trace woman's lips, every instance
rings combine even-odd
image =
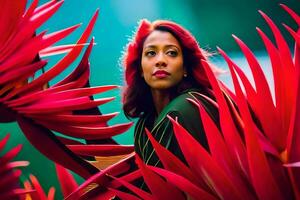
[[[164,78],[170,75],[171,74],[166,71],[162,70],[158,70],[154,72],[153,75],[154,76],[158,78]]]

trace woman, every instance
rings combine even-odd
[[[128,45],[124,58],[126,87],[123,94],[123,107],[125,115],[129,118],[139,118],[134,133],[134,143],[136,153],[143,159],[146,164],[157,166],[162,166],[145,132],[146,127],[160,143],[185,162],[184,158],[174,135],[171,123],[167,117],[168,115],[175,119],[197,139],[204,147],[208,149],[207,141],[203,129],[198,109],[187,100],[187,97],[201,102],[215,122],[218,123],[218,115],[217,108],[200,95],[204,95],[213,98],[213,95],[205,72],[201,63],[201,59],[207,60],[206,52],[199,47],[195,39],[189,32],[179,25],[170,21],[156,21],[152,23],[146,20],[142,20],[133,39]]]

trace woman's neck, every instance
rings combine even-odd
[[[152,89],[151,91],[153,100],[154,106],[156,110],[157,115],[161,114],[160,113],[163,109],[170,101],[170,92],[168,91],[156,90]]]

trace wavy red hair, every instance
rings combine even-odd
[[[208,53],[200,48],[196,40],[192,34],[187,30],[181,26],[171,21],[163,20],[158,20],[151,23],[147,20],[143,19],[140,22],[136,32],[131,40],[128,44],[123,59],[123,64],[125,68],[125,76],[126,86],[124,90],[123,97],[123,103],[126,104],[129,98],[131,98],[133,91],[136,84],[141,84],[141,59],[144,41],[152,31],[156,30],[170,32],[179,42],[183,51],[183,59],[184,65],[188,72],[188,76],[192,77],[198,85],[204,88],[210,88],[209,82],[203,67],[201,63],[201,59],[207,60]],[[136,117],[139,115],[132,115],[128,113],[128,109],[125,104],[125,108],[124,110],[126,115]],[[144,111],[143,110],[138,109],[134,112],[140,113]],[[131,110],[136,109],[131,106]]]
[[[162,30],[170,31],[174,35],[181,45],[183,50],[187,50],[193,55],[185,55],[192,59],[184,59],[185,62],[189,61],[188,65],[185,63],[185,66],[190,67],[194,70],[192,70],[194,76],[198,82],[202,85],[208,86],[209,85],[207,77],[203,68],[200,61],[202,59],[206,60],[207,52],[206,52],[200,48],[196,40],[190,32],[185,29],[181,26],[173,22],[165,20],[157,20],[152,23],[147,20],[143,19],[140,24],[132,40],[128,45],[124,58],[125,74],[125,78],[127,85],[132,84],[134,77],[139,75],[137,72],[140,67],[140,60],[144,42],[147,37],[152,31],[164,29]]]

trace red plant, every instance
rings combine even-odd
[[[20,195],[20,199],[29,200],[54,200],[55,198],[55,188],[53,187],[50,188],[48,194],[45,193],[37,178],[34,175],[30,175],[30,181],[25,181],[24,184],[25,189],[32,191],[31,193],[28,193],[24,195]]]
[[[12,5],[9,0],[3,0],[0,4],[4,9],[0,16],[0,118],[1,122],[17,121],[30,142],[47,157],[74,171],[88,180],[78,187],[70,175],[62,168],[58,168],[58,173],[63,186],[63,192],[66,199],[108,199],[115,196],[125,199],[163,199],[167,198],[182,199],[190,198],[197,199],[300,199],[300,143],[300,103],[300,53],[300,30],[296,32],[284,24],[295,40],[295,51],[293,55],[276,25],[265,14],[261,13],[273,32],[275,39],[275,44],[259,29],[257,29],[265,45],[271,61],[273,72],[275,99],[272,98],[269,86],[257,60],[251,51],[238,37],[234,37],[245,56],[252,71],[255,86],[251,84],[244,72],[219,48],[220,53],[228,64],[234,84],[235,92],[231,91],[213,75],[208,63],[201,61],[215,93],[220,115],[221,131],[215,125],[199,102],[190,100],[199,110],[208,141],[210,153],[204,148],[179,124],[171,117],[175,135],[188,165],[186,165],[164,148],[147,132],[149,138],[165,169],[145,165],[137,156],[135,161],[132,147],[121,146],[114,143],[111,137],[126,130],[131,124],[107,126],[106,122],[116,114],[100,115],[98,109],[94,115],[88,110],[112,100],[112,98],[93,100],[91,95],[112,89],[117,86],[88,87],[89,71],[88,57],[93,44],[92,40],[77,68],[67,77],[54,85],[44,87],[56,76],[77,58],[88,38],[97,17],[97,11],[76,45],[47,48],[77,28],[77,25],[48,35],[45,31],[35,36],[36,29],[54,13],[62,3],[53,0],[37,8],[37,1],[34,1],[25,13],[26,0],[21,0]],[[77,155],[108,156],[117,156],[129,153],[127,157],[101,171]],[[39,51],[47,55],[64,52],[67,48],[68,54],[48,71],[36,78],[32,78],[35,73],[46,65],[46,61],[39,59]],[[58,137],[51,130],[60,132],[68,136],[101,142],[105,141],[105,145],[89,145],[78,143],[73,140]],[[10,171],[8,177],[14,181],[8,192],[1,187],[0,195],[16,195],[15,188],[16,172]],[[149,188],[147,192],[130,183],[142,177]],[[47,198],[35,178],[31,177],[33,186],[42,199]],[[288,7],[281,5],[296,21],[300,26],[300,17]],[[54,197],[54,190],[50,189],[50,199]],[[121,187],[127,187],[132,193],[127,193]],[[3,16],[12,16],[8,23]],[[226,99],[223,91],[227,91],[230,98]],[[0,168],[5,171],[7,164]],[[82,110],[80,115],[77,110]]]
[[[34,175],[30,175],[30,182],[29,180],[24,182],[24,187],[29,191],[33,191],[30,193],[25,194],[27,195],[20,195],[20,198],[26,200],[54,200],[55,198],[55,188],[53,187],[50,188],[48,194],[45,193],[41,185],[38,180]],[[56,168],[57,174],[62,191],[64,197],[65,197],[77,188],[77,184],[73,177],[66,169],[61,166],[56,164]]]
[[[50,159],[72,170],[86,179],[100,170],[81,157],[81,155],[104,155],[117,156],[132,152],[133,148],[129,146],[120,146],[110,138],[125,131],[130,127],[131,123],[108,126],[106,122],[117,114],[116,113],[101,115],[97,107],[114,99],[110,98],[93,99],[92,95],[116,88],[116,86],[89,87],[89,65],[88,58],[93,45],[92,39],[82,58],[80,63],[71,74],[53,85],[49,85],[49,81],[58,75],[69,66],[79,55],[89,37],[98,15],[97,10],[87,27],[75,45],[52,47],[53,44],[67,36],[76,29],[79,25],[74,26],[52,33],[43,32],[36,34],[36,29],[40,26],[56,12],[63,2],[54,0],[37,7],[38,1],[34,0],[26,11],[26,0],[18,0],[13,3],[9,0],[4,0],[0,2],[2,10],[0,14],[0,111],[0,122],[6,122],[17,121],[22,130],[33,146]],[[43,55],[50,55],[64,52],[68,52],[62,59],[47,71],[37,77],[37,73],[48,63],[39,57],[39,51]],[[52,130],[76,138],[86,139],[89,143],[105,141],[107,145],[86,145],[73,140],[60,137],[53,133]]]
[[[98,191],[97,198],[102,199],[116,195],[123,199],[163,199],[167,198],[180,199],[190,198],[196,199],[300,199],[300,95],[300,30],[296,32],[284,24],[295,40],[295,50],[293,55],[277,27],[266,14],[260,12],[273,32],[275,39],[275,45],[259,28],[257,30],[264,43],[270,59],[273,71],[274,89],[275,98],[273,99],[265,76],[259,63],[250,49],[237,37],[233,36],[245,56],[251,69],[254,80],[253,86],[244,72],[227,55],[224,51],[219,48],[219,52],[225,59],[230,70],[234,85],[235,92],[228,89],[221,81],[217,80],[206,61],[201,61],[214,91],[220,114],[221,131],[216,125],[199,102],[189,100],[199,109],[209,146],[209,152],[196,141],[181,125],[171,118],[175,135],[185,158],[187,166],[156,141],[148,131],[146,132],[157,154],[165,169],[146,165],[136,156],[138,169],[134,170],[128,166],[133,163],[133,157],[117,164],[93,176],[80,186],[66,199],[72,199],[77,194],[81,194],[90,185],[97,185],[89,193]],[[130,183],[134,180],[142,177],[149,188],[149,192],[144,191]],[[285,5],[281,5],[292,17],[300,26],[300,17],[292,10]],[[132,193],[125,193],[121,186],[128,188]],[[108,190],[104,192],[98,189],[105,185]],[[224,90],[231,97],[225,98]],[[83,195],[82,199],[86,199]]]
[[[20,151],[23,145],[18,145],[2,155],[2,151],[5,147],[9,139],[10,135],[8,133],[4,138],[0,140],[0,153],[1,151],[0,160],[0,174],[1,178],[0,183],[0,199],[8,199],[13,200],[13,199],[36,200],[55,200],[55,188],[53,187],[50,188],[48,194],[45,193],[41,185],[38,180],[34,175],[30,175],[29,180],[24,181],[24,187],[21,186],[19,176],[20,178],[22,171],[17,168],[28,166],[30,162],[26,161],[12,161],[15,157]],[[59,178],[63,194],[65,197],[77,188],[77,184],[74,179],[72,175],[64,168],[56,164],[57,174],[58,178]]]
[[[18,199],[19,196],[26,193],[31,192],[28,190],[24,189],[20,187],[19,182],[19,178],[21,174],[21,170],[16,168],[27,166],[29,163],[26,161],[12,161],[15,157],[20,151],[22,147],[22,145],[17,145],[17,146],[0,156],[0,178],[1,176],[0,185],[0,199]],[[0,149],[1,155],[3,150],[7,143],[10,136],[8,133],[4,138],[0,140]]]

